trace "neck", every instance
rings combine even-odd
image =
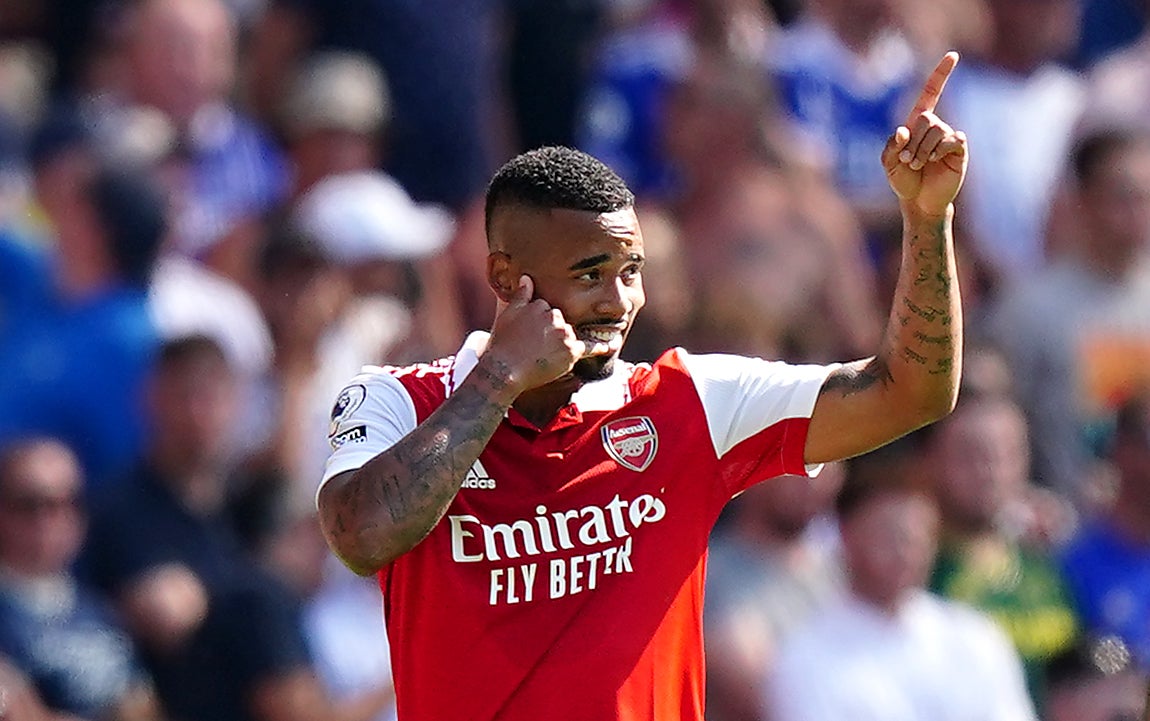
[[[513,404],[514,409],[534,425],[541,428],[554,418],[561,408],[569,404],[573,395],[584,383],[570,374],[558,380],[541,387],[525,392],[518,397]]]
[[[909,595],[909,590],[903,589],[889,593],[885,591],[881,592],[877,589],[867,587],[865,583],[860,583],[857,578],[851,577],[849,584],[850,588],[855,597],[864,602],[869,606],[887,616],[893,617],[897,616],[901,607]]]
[[[188,463],[168,457],[157,457],[154,463],[163,483],[182,504],[196,515],[205,515],[213,513],[222,507],[225,497],[225,491],[220,472],[210,463],[203,461]]]

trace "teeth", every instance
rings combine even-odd
[[[611,342],[619,333],[615,331],[590,330],[592,331],[587,331],[587,336],[594,340],[604,342]]]

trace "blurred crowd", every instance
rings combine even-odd
[[[394,716],[379,589],[340,566],[327,551],[313,516],[331,409],[341,386],[365,364],[403,364],[453,353],[468,330],[488,328],[495,306],[484,276],[483,195],[488,175],[515,152],[552,143],[580,147],[612,165],[635,189],[645,237],[647,303],[623,356],[648,361],[670,345],[805,363],[869,356],[882,339],[901,253],[901,218],[877,158],[941,52],[962,52],[938,113],[971,137],[972,163],[955,218],[967,342],[963,387],[955,414],[878,452],[826,468],[815,480],[785,477],[755,487],[732,502],[713,535],[705,614],[710,721],[981,719],[1064,721],[1128,721],[1144,718],[1150,662],[1150,2],[1120,0],[5,0],[0,7],[0,714],[4,719],[370,721]]]

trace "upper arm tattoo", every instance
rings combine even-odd
[[[894,380],[889,367],[885,360],[881,358],[872,358],[860,363],[845,365],[833,371],[827,378],[820,390],[820,395],[834,392],[844,397],[858,393],[879,384],[885,386]]]

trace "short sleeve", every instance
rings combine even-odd
[[[357,469],[410,433],[417,425],[416,410],[411,396],[401,382],[383,368],[366,371],[355,377],[338,395],[332,409],[328,440],[331,450],[320,486],[329,479],[341,473]]]
[[[765,430],[792,419],[809,420],[820,390],[826,378],[838,365],[800,365],[725,354],[692,355],[680,349],[677,353],[681,362],[691,377],[703,406],[709,432],[716,454],[720,459],[738,445]],[[784,453],[801,455],[805,441],[805,431],[800,434],[789,434],[790,448],[783,449]]]

